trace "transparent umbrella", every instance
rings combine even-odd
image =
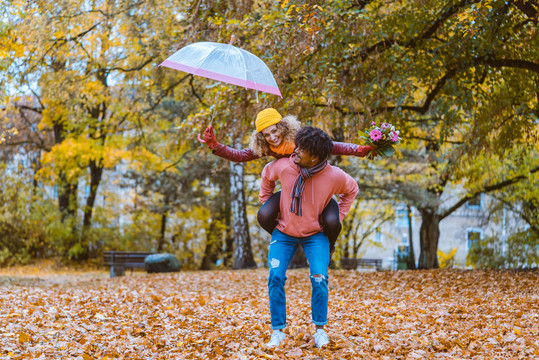
[[[184,47],[173,54],[164,61],[160,65],[207,78],[235,85],[241,86],[245,88],[282,96],[274,78],[270,70],[264,62],[254,54],[239,48],[232,45],[233,37],[229,44],[225,44],[212,42],[197,42]]]

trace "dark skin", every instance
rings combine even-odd
[[[299,166],[306,168],[310,168],[315,166],[317,165],[321,162],[320,158],[299,147],[296,147],[294,151],[295,156],[294,159],[294,163]]]

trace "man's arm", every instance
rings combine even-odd
[[[356,181],[349,175],[340,169],[342,178],[340,189],[338,189],[339,197],[339,219],[341,223],[344,218],[348,213],[354,200],[358,193],[359,189]]]
[[[272,162],[266,165],[263,170],[261,176],[261,181],[259,194],[259,198],[262,203],[265,203],[274,192],[274,191],[278,177],[275,170],[275,165],[276,161],[272,161]]]

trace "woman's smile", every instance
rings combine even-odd
[[[272,146],[276,147],[280,145],[282,141],[281,132],[282,131],[278,129],[276,125],[272,125],[261,131],[267,143]]]

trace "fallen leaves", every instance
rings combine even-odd
[[[31,280],[11,276],[0,288],[0,358],[146,359],[150,358],[205,359],[334,359],[376,358],[380,359],[539,358],[539,272],[432,271],[377,272],[330,271],[330,299],[328,332],[331,343],[324,349],[315,349],[313,338],[314,329],[310,317],[310,284],[307,270],[288,271],[287,291],[288,326],[285,330],[287,337],[277,349],[267,349],[264,345],[271,333],[267,295],[267,269],[240,271],[186,272],[170,274],[146,274],[139,272],[123,277],[108,279],[105,274],[62,276],[62,280],[37,277]]]

